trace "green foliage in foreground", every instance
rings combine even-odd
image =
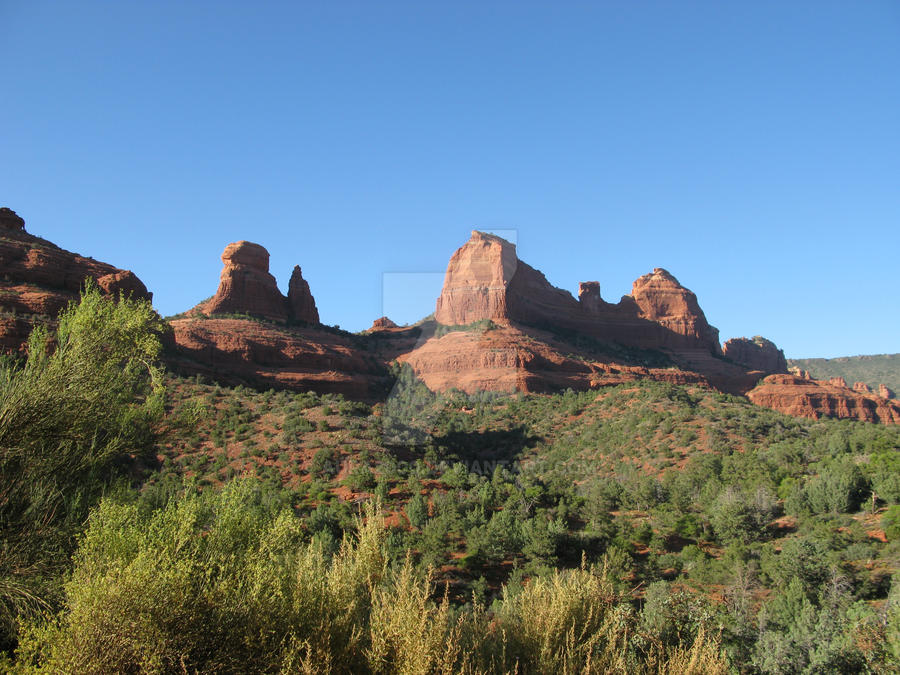
[[[712,628],[699,620],[692,629],[664,636],[640,617],[606,579],[602,568],[584,568],[552,573],[515,589],[507,587],[490,610],[476,602],[457,609],[435,592],[430,574],[418,572],[408,560],[390,566],[385,546],[386,529],[377,508],[370,505],[333,556],[314,538],[310,539],[300,519],[252,481],[237,481],[218,492],[190,493],[154,511],[139,502],[104,501],[92,515],[66,589],[66,610],[55,618],[31,623],[21,636],[14,673],[208,672],[473,673],[725,673],[727,668]]]
[[[126,300],[118,303],[103,297],[94,285],[87,288],[79,301],[61,314],[54,348],[45,329],[35,329],[28,343],[28,360],[23,364],[8,360],[0,364],[0,649],[11,644],[16,615],[45,608],[56,592],[57,575],[68,566],[68,557],[88,510],[115,473],[115,460],[146,445],[151,440],[150,422],[162,412],[162,378],[153,364],[161,348],[157,333],[164,328],[149,303]]]

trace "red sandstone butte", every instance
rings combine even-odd
[[[245,314],[284,323],[289,319],[312,324],[319,324],[319,314],[308,284],[302,276],[301,267],[295,266],[289,284],[288,297],[283,296],[278,288],[276,279],[269,272],[269,253],[262,245],[246,241],[239,241],[227,245],[221,256],[223,267],[217,292],[211,299],[190,310],[190,315]]]
[[[884,384],[880,384],[878,388],[878,394],[881,398],[888,399],[895,399],[896,397],[895,393]]]
[[[602,299],[598,282],[584,282],[580,285],[578,301],[567,291],[552,286],[541,272],[518,259],[514,245],[494,235],[473,231],[470,240],[454,253],[448,265],[441,294],[436,303],[435,321],[450,326],[465,325],[485,319],[503,325],[515,323],[580,333],[602,340],[644,349],[701,350],[720,355],[717,330],[708,324],[694,294],[680,285],[676,278],[661,268],[634,281],[632,295],[623,297],[618,304],[607,303]]]
[[[93,279],[104,294],[150,300],[152,296],[138,277],[131,272],[65,250],[48,241],[26,232],[24,220],[9,208],[3,207],[0,211],[0,269],[3,273],[0,279],[0,352],[15,352],[20,350],[34,326],[39,324],[53,326],[58,315],[71,301],[77,300],[86,279]]]
[[[227,245],[221,256],[224,267],[221,273],[219,286],[215,295],[196,309],[207,315],[235,313],[252,315],[277,321],[287,321],[287,309],[285,299],[279,290],[275,279],[269,272],[269,253],[263,246],[247,241],[240,241]]]

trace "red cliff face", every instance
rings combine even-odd
[[[454,253],[448,266],[443,289],[436,306],[435,320],[444,325],[463,325],[487,319],[503,325],[513,322],[530,325],[559,328],[586,334],[598,339],[644,349],[691,350],[700,349],[716,355],[720,353],[717,330],[708,324],[694,294],[680,285],[672,275],[659,268],[635,281],[632,294],[613,304],[603,301],[598,282],[585,282],[580,285],[578,301],[569,293],[550,284],[542,273],[518,259],[513,245],[499,237],[475,231],[467,243]]]
[[[734,338],[727,341],[723,346],[723,353],[725,357],[749,369],[771,374],[788,372],[788,367],[783,352],[772,342],[760,336],[756,336],[751,339],[743,338]]]
[[[25,231],[24,220],[13,211],[5,207],[0,209],[0,269],[3,273],[0,279],[0,351],[9,352],[19,350],[36,324],[48,324],[52,326],[58,314],[71,301],[77,300],[86,279],[93,279],[104,293],[116,296],[124,295],[138,299],[152,300],[152,296],[138,277],[131,272],[62,249],[52,243]]]
[[[683,287],[673,275],[661,268],[655,268],[652,273],[641,276],[633,283],[632,296],[640,311],[640,317],[658,324],[677,336],[681,336],[687,340],[675,341],[677,346],[687,346],[692,342],[708,348],[714,353],[719,353],[718,330],[709,325],[694,293]]]
[[[823,417],[832,417],[887,424],[900,424],[900,404],[866,393],[852,390],[835,382],[823,382],[786,374],[775,374],[767,377],[756,387],[746,394],[753,403],[791,415],[816,419]]]
[[[895,393],[884,384],[880,384],[878,388],[878,394],[881,398],[888,399],[895,399],[896,397]]]

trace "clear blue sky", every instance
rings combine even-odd
[[[383,312],[384,273],[418,272],[406,320],[430,313],[447,260],[473,229],[516,229],[520,257],[544,272],[552,283],[574,292],[580,280],[599,280],[605,298],[616,301],[642,273],[664,266],[692,289],[723,338],[763,333],[796,357],[899,352],[898,252],[900,248],[900,3],[888,0],[865,2],[285,2],[57,2],[0,0],[3,43],[0,61],[0,201],[22,214],[29,230],[67,248],[135,271],[155,294],[155,305],[165,315],[186,309],[215,292],[224,245],[243,238],[265,245],[283,291],[294,263],[303,266],[324,322],[359,331]]]

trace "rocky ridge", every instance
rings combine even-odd
[[[360,336],[320,325],[316,303],[299,266],[294,268],[285,297],[269,271],[269,254],[263,246],[242,240],[228,245],[222,254],[223,268],[215,296],[173,321],[168,348],[170,366],[182,372],[203,374],[225,382],[315,390],[374,400],[385,397],[392,383],[387,366],[395,360],[408,364],[432,390],[551,392],[566,388],[589,389],[641,379],[710,386],[725,392],[745,395],[754,403],[795,415],[814,417],[829,416],[885,423],[900,423],[900,404],[885,385],[875,393],[859,381],[851,389],[841,378],[821,383],[805,373],[790,375],[782,351],[762,337],[730,339],[720,348],[717,330],[708,323],[694,293],[684,287],[668,272],[660,267],[634,281],[632,292],[615,304],[604,301],[597,281],[581,282],[578,299],[551,285],[542,273],[517,258],[514,245],[496,236],[475,231],[449,262],[442,291],[436,303],[435,320],[401,328],[384,316]],[[23,220],[9,209],[0,209],[0,264],[7,273],[0,289],[8,313],[0,325],[0,344],[9,351],[20,347],[37,314],[50,321],[77,294],[85,278],[92,277],[107,294],[152,298],[133,273],[71,253],[25,232]]]
[[[93,279],[104,294],[150,300],[153,296],[134,273],[63,249],[25,230],[25,221],[9,208],[3,207],[0,211],[0,310],[0,352],[18,352],[35,325],[53,325],[57,316],[72,301],[77,300],[86,279]]]

